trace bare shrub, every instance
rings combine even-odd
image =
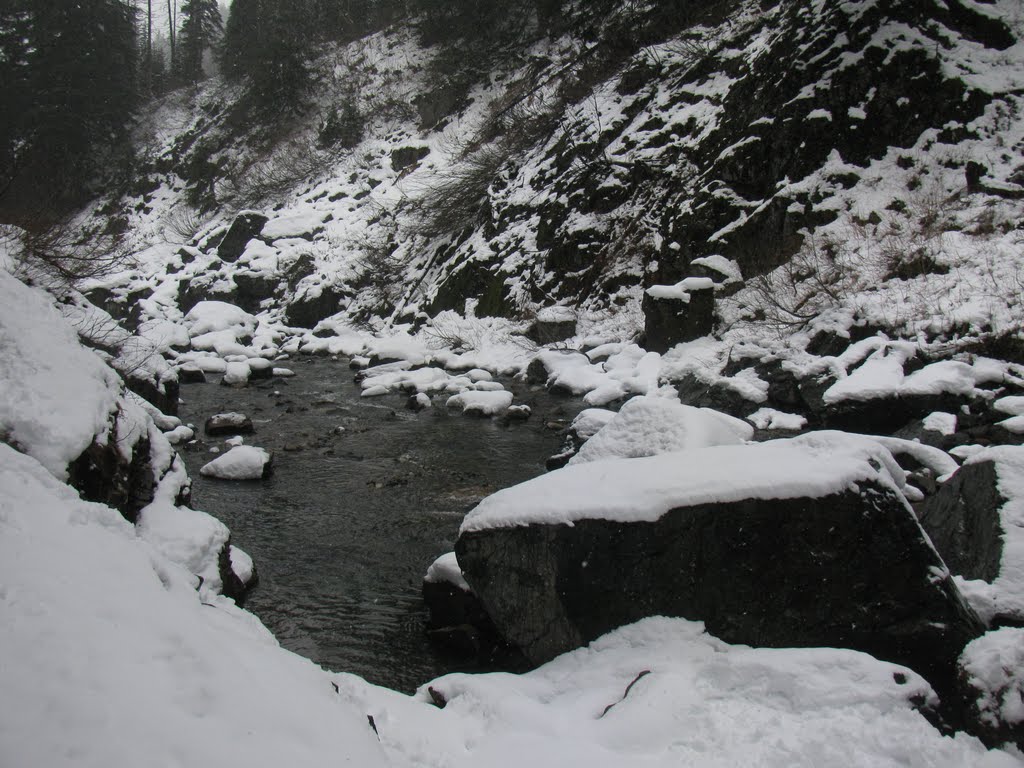
[[[222,188],[238,207],[257,207],[269,201],[282,198],[300,184],[311,179],[321,172],[331,158],[331,154],[320,148],[310,139],[299,137],[281,143],[269,157],[255,160],[232,174],[226,179]]]
[[[83,231],[68,221],[49,222],[44,219],[36,219],[23,227],[5,226],[0,229],[0,237],[17,267],[30,273],[36,272],[63,285],[74,285],[84,280],[101,277],[132,265],[132,250],[118,228],[104,232]]]
[[[752,289],[752,307],[756,318],[781,328],[802,327],[827,309],[838,306],[854,287],[857,276],[838,239],[829,236],[808,235],[803,245],[789,261],[772,271],[754,278],[747,283]]]

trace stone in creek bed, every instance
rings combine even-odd
[[[246,414],[235,412],[217,414],[208,418],[205,424],[205,431],[208,436],[251,434],[255,432],[254,426],[251,420]]]

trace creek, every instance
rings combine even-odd
[[[249,553],[256,562],[260,581],[245,603],[287,648],[331,670],[355,673],[374,683],[406,691],[447,672],[467,669],[433,650],[423,630],[426,616],[420,593],[423,573],[435,558],[453,548],[462,516],[485,495],[543,473],[545,459],[561,446],[557,425],[569,422],[582,405],[511,381],[502,382],[534,410],[530,420],[503,426],[494,420],[474,418],[445,408],[446,395],[434,396],[435,406],[417,414],[405,409],[406,394],[363,399],[346,362],[323,358],[300,358],[282,363],[298,375],[253,383],[241,389],[211,383],[182,385],[180,418],[197,426],[197,442],[181,450],[193,481],[193,505],[221,519],[232,530],[232,543]],[[210,414],[234,410],[250,415],[257,431],[244,442],[274,451],[274,474],[267,480],[256,482],[219,481],[200,476],[199,469],[216,456],[209,448],[227,449],[222,438],[207,438],[201,427]]]

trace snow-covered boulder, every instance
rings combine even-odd
[[[500,415],[506,412],[513,402],[513,393],[504,390],[486,391],[479,391],[471,390],[450,397],[446,402],[447,407],[454,408],[461,408],[462,412],[468,415],[487,417]]]
[[[250,240],[259,236],[268,218],[260,213],[252,211],[243,211],[236,217],[218,245],[217,256],[225,262],[234,262],[241,256]]]
[[[613,628],[649,615],[682,616],[706,621],[709,630],[732,642],[774,646],[829,646],[853,648],[915,668],[938,685],[950,685],[956,659],[964,645],[982,632],[982,623],[962,599],[903,496],[904,473],[886,449],[873,440],[837,433],[813,433],[796,438],[759,444],[721,446],[632,459],[611,459],[572,466],[499,492],[482,501],[464,520],[455,550],[466,579],[488,608],[499,630],[536,664],[589,641]]]
[[[381,726],[382,743],[397,765],[449,768],[576,765],[599,768],[634,766],[653,768],[759,766],[765,768],[854,768],[906,768],[910,766],[1014,768],[1020,759],[1003,751],[987,751],[981,741],[961,733],[953,737],[943,735],[916,709],[934,706],[937,697],[924,679],[907,669],[846,649],[765,649],[726,644],[698,622],[657,617],[626,626],[526,674],[450,674],[422,686],[413,697],[368,684],[351,674],[333,676],[342,693],[355,697]],[[443,710],[429,704],[435,701],[447,702]]]
[[[720,445],[736,445],[753,437],[753,427],[748,423],[713,410],[688,406],[666,398],[643,396],[628,400],[612,419],[586,442],[568,464],[577,464],[614,458],[633,458]]]
[[[208,436],[213,436],[252,434],[255,430],[251,419],[247,415],[237,412],[228,412],[213,415],[205,421],[205,431]]]
[[[219,301],[202,301],[195,305],[185,316],[185,324],[192,337],[193,346],[195,346],[196,338],[205,334],[242,328],[250,332],[255,328],[256,320],[252,315],[235,305]]]
[[[202,467],[199,472],[205,476],[226,480],[253,480],[266,479],[272,473],[272,454],[265,449],[253,446],[239,445],[232,448],[222,455]]]
[[[1015,743],[1018,748],[1024,749],[1024,628],[1005,627],[988,633],[967,645],[959,661],[961,696],[968,705],[973,727],[989,744]]]
[[[228,362],[221,384],[228,386],[245,386],[248,382],[251,374],[251,370],[248,362]]]

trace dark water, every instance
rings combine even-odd
[[[452,549],[463,514],[485,495],[542,473],[544,460],[558,449],[560,438],[546,423],[571,418],[582,404],[515,387],[517,400],[534,408],[530,421],[504,426],[445,409],[443,395],[435,397],[435,408],[416,414],[404,409],[405,395],[363,399],[346,363],[319,358],[281,362],[296,372],[296,378],[254,383],[242,390],[209,383],[182,386],[181,419],[196,424],[204,446],[182,452],[193,480],[193,505],[222,519],[232,531],[232,541],[255,558],[261,582],[246,604],[277,636],[282,645],[330,669],[356,673],[373,682],[405,691],[457,667],[434,653],[425,636],[420,586],[424,571],[436,557]],[[221,438],[206,438],[200,428],[209,414],[234,409],[251,415],[258,432],[245,441],[275,451],[275,473],[269,481],[244,483],[209,480],[199,475],[199,468],[214,457],[207,448],[223,445]]]

